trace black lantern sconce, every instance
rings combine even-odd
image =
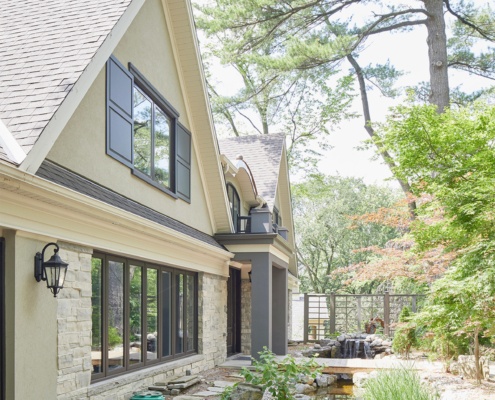
[[[248,272],[249,280],[249,282],[252,282],[252,270]]]
[[[58,254],[59,246],[55,243],[48,243],[43,249],[41,253],[37,252],[35,256],[35,266],[34,275],[37,282],[46,281],[48,287],[54,295],[55,298],[59,292],[63,287],[66,275],[68,264],[63,261]],[[54,246],[56,247],[52,256],[48,261],[44,261],[45,250],[50,246]]]

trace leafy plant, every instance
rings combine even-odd
[[[417,327],[416,323],[411,321],[411,312],[409,306],[404,306],[399,316],[399,321],[397,329],[396,329],[392,345],[394,352],[401,354],[405,354],[406,358],[408,358],[410,351],[412,347],[417,345],[416,329]]]
[[[391,370],[380,370],[376,378],[371,378],[366,382],[365,387],[364,400],[436,400],[440,398],[439,394],[425,384],[421,382],[419,375],[411,368],[405,367]]]
[[[281,361],[276,360],[275,355],[264,346],[264,350],[258,353],[260,356],[259,360],[253,360],[254,372],[244,367],[240,372],[247,382],[261,387],[263,392],[267,390],[276,400],[289,400],[294,399],[292,392],[293,385],[298,382],[300,376],[311,377],[314,379],[321,371],[317,364],[313,359],[298,364],[292,356],[287,356]],[[221,400],[225,400],[229,399],[237,384],[233,387],[227,388],[222,393]]]

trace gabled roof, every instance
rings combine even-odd
[[[235,164],[236,156],[242,155],[244,161],[249,167],[254,178],[259,195],[266,201],[270,211],[274,208],[281,163],[281,159],[285,142],[285,136],[281,135],[250,135],[223,139],[219,139],[220,152],[228,158]]]
[[[31,149],[57,110],[89,64],[97,51],[128,7],[132,0],[0,0],[0,7],[3,15],[0,33],[0,123],[0,145],[3,149],[0,153],[0,158],[19,165]]]
[[[53,145],[138,13],[147,0],[0,0],[0,7],[3,17],[0,32],[0,162],[8,162],[26,172],[34,174],[45,159]],[[173,50],[192,130],[194,147],[198,150],[198,162],[203,168],[201,172],[207,193],[208,208],[214,231],[227,232],[233,228],[228,212],[227,201],[213,126],[191,8],[190,0],[161,0],[172,42]]]

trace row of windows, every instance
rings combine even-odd
[[[167,267],[154,265],[112,256],[95,254],[92,260],[92,334],[91,355],[93,368],[92,375],[93,381],[134,369],[180,357],[197,352],[197,274]]]

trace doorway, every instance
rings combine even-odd
[[[229,278],[227,284],[227,355],[229,356],[240,352],[241,338],[241,272],[239,269],[231,268],[229,270]]]

